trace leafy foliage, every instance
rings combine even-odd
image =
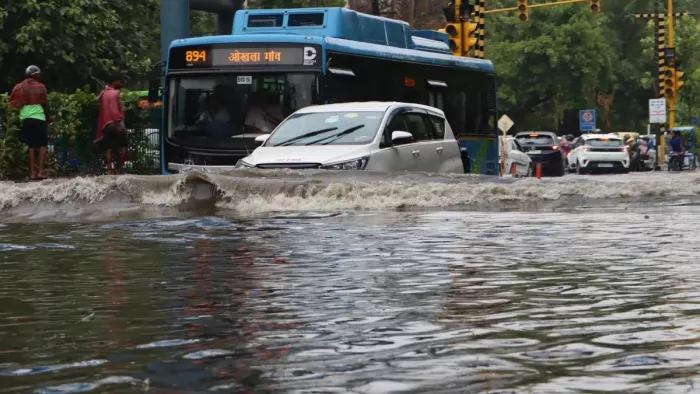
[[[103,167],[102,154],[94,147],[95,132],[97,123],[98,105],[97,96],[84,89],[80,89],[71,94],[53,92],[49,94],[49,104],[57,118],[50,126],[49,153],[47,166],[54,175],[70,175],[71,173],[92,174],[100,173]],[[0,109],[2,113],[2,128],[5,137],[0,141],[0,179],[22,179],[28,177],[27,158],[28,153],[25,145],[18,140],[20,124],[17,111],[12,109],[7,102],[7,95],[1,95],[0,100]],[[130,149],[132,156],[130,172],[145,173],[159,170],[158,165],[153,159],[155,148],[147,138],[146,130],[149,126],[148,113],[140,108],[140,97],[133,93],[126,92],[122,94],[127,123],[127,128],[133,130],[130,136]]]
[[[24,68],[33,63],[41,68],[51,90],[71,91],[77,87],[89,84],[96,88],[101,87],[96,81],[103,79],[106,72],[120,71],[137,79],[151,68],[151,59],[147,55],[152,44],[159,36],[159,29],[154,21],[159,21],[159,0],[28,0],[16,1],[12,0],[0,9],[0,91],[8,91],[15,82],[23,77]]]

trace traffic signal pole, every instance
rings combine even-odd
[[[657,24],[656,28],[657,32],[657,66],[659,90],[658,97],[663,99],[665,96],[665,64],[666,60],[665,55],[665,14],[659,14],[657,18]],[[659,132],[656,141],[658,142],[656,150],[658,152],[657,157],[657,166],[664,163],[665,159],[665,138],[666,128],[664,124],[659,124]]]
[[[674,50],[674,23],[673,4],[673,0],[668,0],[668,6],[667,10],[668,14],[668,45],[669,49]],[[670,100],[669,105],[669,117],[668,121],[669,129],[673,129],[675,125],[676,107],[677,98],[678,93],[676,84],[674,82],[674,92],[672,100]],[[675,59],[672,59],[671,66],[675,74],[675,64]],[[674,76],[675,81],[675,75]]]

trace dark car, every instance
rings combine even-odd
[[[524,152],[528,154],[535,167],[539,162],[544,173],[560,176],[564,176],[566,169],[566,156],[560,147],[556,134],[551,132],[524,132],[516,134],[515,138],[522,147]]]

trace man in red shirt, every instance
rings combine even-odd
[[[22,126],[19,140],[27,145],[29,149],[29,158],[30,180],[46,179],[44,170],[48,141],[48,128],[47,119],[50,119],[48,111],[48,99],[46,87],[39,80],[41,71],[37,66],[31,65],[25,71],[26,78],[14,87],[9,98],[9,102],[14,109],[19,110],[19,116]],[[37,148],[39,152],[39,170],[37,175],[35,165],[35,155]]]
[[[94,141],[98,146],[105,150],[106,172],[108,175],[113,173],[112,165],[113,157],[113,151],[117,151],[118,157],[117,173],[122,173],[127,153],[128,142],[125,124],[125,117],[120,94],[120,90],[123,85],[123,81],[121,77],[112,77],[109,81],[109,85],[102,92],[99,97],[99,113],[96,139]]]

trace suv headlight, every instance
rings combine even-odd
[[[343,162],[324,165],[320,168],[330,170],[364,170],[368,163],[370,157],[364,157],[362,158]]]
[[[239,160],[238,160],[235,166],[235,168],[254,168],[256,167],[252,165],[247,163],[241,159]]]

